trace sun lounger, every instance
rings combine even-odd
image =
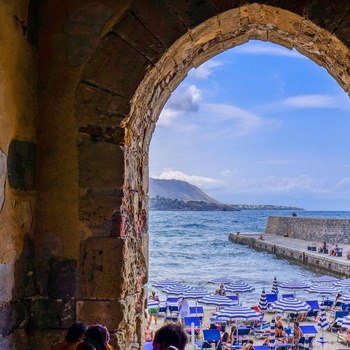
[[[342,310],[340,311],[346,311],[347,308],[350,308],[350,304],[342,304],[341,307]]]
[[[189,309],[189,314],[192,315],[199,316],[203,316],[204,314],[204,310],[203,306],[190,306]]]
[[[314,325],[300,325],[299,327],[304,335],[313,335],[315,336],[318,332]]]
[[[252,329],[251,331],[255,338],[255,339],[259,339],[268,337],[270,334],[270,324],[265,324],[267,325],[264,325],[253,328]]]
[[[339,333],[338,335],[337,333],[337,341],[343,343],[348,346],[349,346],[350,343],[348,339],[348,335],[346,334]]]
[[[297,349],[312,348],[312,344],[315,338],[315,336],[311,336],[307,338],[308,337],[302,336],[304,337],[301,337],[296,345],[296,347]]]
[[[288,293],[290,294],[282,294],[282,299],[289,298],[294,298],[294,294],[292,293]]]
[[[210,344],[214,343],[217,345],[221,338],[220,331],[217,329],[210,329],[208,330],[203,330],[203,338],[204,342],[210,343]]]
[[[311,306],[312,310],[320,310],[320,306],[319,305],[318,300],[308,300],[304,302],[308,303],[307,304]]]
[[[274,293],[267,293],[266,295],[267,305],[269,306],[270,304],[278,299],[278,295]]]
[[[268,350],[268,345],[255,345],[257,346],[253,346],[253,350]]]

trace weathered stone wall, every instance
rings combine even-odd
[[[283,9],[274,1],[259,0],[252,4],[248,1],[149,1],[135,0],[57,1],[17,0],[4,2],[0,8],[0,35],[2,42],[0,61],[0,205],[0,276],[2,281],[0,291],[2,319],[0,323],[2,349],[45,349],[76,319],[90,323],[102,322],[110,328],[115,349],[142,348],[146,282],[148,274],[148,229],[147,206],[149,145],[159,114],[170,95],[191,69],[225,50],[253,39],[267,40],[299,51],[327,70],[345,90],[349,91],[350,3],[345,1],[283,1]]]
[[[269,217],[265,230],[266,233],[279,235],[282,236],[287,236],[293,238],[304,239],[308,241],[322,242],[326,241],[329,245],[332,241],[338,244],[350,244],[350,219],[317,218],[293,217]]]

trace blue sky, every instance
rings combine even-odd
[[[212,197],[225,203],[240,204],[268,204],[297,206],[310,210],[350,210],[350,99],[328,72],[294,50],[289,50],[273,44],[257,41],[253,41],[227,51],[211,59],[196,69],[192,69],[186,78],[171,95],[160,116],[150,147],[150,176],[156,178],[185,180],[199,187]]]

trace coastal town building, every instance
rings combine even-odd
[[[272,42],[298,51],[322,67],[348,92],[350,84],[350,2],[345,0],[262,1],[128,0],[57,1],[17,0],[2,1],[0,9],[0,32],[1,44],[0,69],[0,250],[1,349],[45,349],[61,337],[75,320],[106,325],[112,334],[111,344],[117,349],[142,349],[148,263],[148,225],[147,221],[148,153],[151,138],[160,113],[170,95],[191,69],[224,51],[254,39]]]

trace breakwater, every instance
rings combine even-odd
[[[265,232],[263,235],[263,240],[258,239],[260,233],[255,234],[251,233],[247,234],[229,234],[229,241],[239,244],[246,245],[258,251],[265,251],[276,255],[277,257],[286,259],[306,266],[310,268],[340,277],[350,277],[350,260],[346,258],[346,251],[350,249],[349,234],[349,219],[326,219],[283,217],[269,217]],[[327,254],[318,253],[317,249],[321,244],[322,241],[335,242],[344,250],[342,256],[330,256]]]
[[[291,217],[284,217],[270,216],[266,226],[265,233],[272,234],[294,238],[302,239],[309,241],[321,242],[325,241],[328,243],[334,242],[337,244],[350,244],[350,219],[319,218]]]

